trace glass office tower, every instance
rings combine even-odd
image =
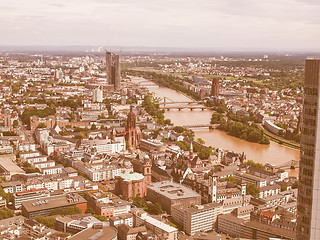
[[[300,158],[299,177],[298,202],[297,231],[297,240],[320,239],[320,114],[320,101],[319,87],[320,85],[320,59],[307,59],[305,63],[304,100],[302,117],[301,148]]]

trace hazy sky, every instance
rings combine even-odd
[[[320,49],[320,0],[181,0],[0,0],[0,45],[108,45],[167,47],[206,48],[215,49],[237,48],[290,49]]]

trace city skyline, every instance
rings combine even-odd
[[[89,1],[40,1],[34,0],[27,3],[20,1],[13,2],[5,0],[0,3],[1,14],[0,29],[3,34],[0,41],[0,45],[104,45],[167,47],[221,49],[318,49],[317,40],[320,36],[319,26],[320,20],[318,15],[320,4],[315,1],[300,0],[292,1],[269,1],[265,3],[245,0],[239,4],[238,1],[203,1],[195,3],[191,1],[174,1],[148,2],[141,0],[132,2],[124,0],[117,2],[93,0]]]

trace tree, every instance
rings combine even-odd
[[[51,216],[56,215],[64,215],[64,211],[62,209],[58,208],[53,210],[50,212],[50,214]]]
[[[41,215],[40,215],[38,216],[37,216],[35,220],[40,223],[44,225],[49,228],[52,228],[53,230],[54,226],[54,220],[55,222],[54,218],[50,217],[45,217]]]
[[[190,139],[190,140],[194,140],[194,138],[195,134],[193,130],[189,129],[188,129],[182,133],[182,135]]]
[[[16,136],[16,134],[12,131],[5,131],[4,133],[3,131],[3,136]]]
[[[226,181],[228,181],[236,185],[238,184],[238,181],[234,176],[230,176],[223,179]]]
[[[64,214],[66,215],[81,214],[82,212],[82,210],[80,208],[76,207],[69,207],[65,209]]]
[[[284,137],[284,130],[279,130],[278,134],[280,137]]]
[[[47,128],[46,124],[44,123],[39,123],[37,127],[38,128]]]
[[[260,163],[257,163],[251,160],[248,160],[245,164],[249,166],[251,166],[259,169],[264,170],[266,169],[264,165]]]
[[[50,115],[55,115],[56,112],[55,109],[53,109],[48,107],[44,109],[25,109],[22,115],[22,121],[24,124],[28,124],[29,127],[30,125],[30,117],[33,116],[37,116],[42,118],[46,117]]]
[[[203,148],[198,155],[201,160],[208,159],[210,157],[212,150],[212,148],[208,147],[207,148]]]
[[[133,203],[131,203],[139,208],[146,209],[147,209],[147,205],[144,199],[139,196],[137,196],[133,198]]]
[[[11,210],[5,207],[1,208],[0,209],[0,220],[9,218],[14,216],[14,211]]]
[[[107,117],[103,114],[99,115],[98,116],[98,120],[102,119],[106,119]]]
[[[13,93],[17,93],[19,91],[21,84],[22,83],[16,82],[12,84],[12,91]]]
[[[93,215],[93,214],[97,214],[96,213],[93,208],[89,206],[89,208],[88,206],[85,212],[85,213],[89,213]]]
[[[95,214],[91,215],[101,221],[109,222],[109,219],[105,216]]]
[[[190,144],[188,147],[187,143],[186,143],[183,141],[179,141],[175,143],[177,144],[175,145],[179,146],[180,149],[184,151],[188,151],[190,148]]]
[[[65,136],[69,135],[69,133],[65,131],[64,133],[64,131],[60,131],[59,133],[61,136]]]
[[[40,171],[39,169],[32,166],[29,162],[26,161],[22,163],[22,165],[26,173],[33,173],[40,172]]]
[[[225,122],[225,120],[222,114],[220,113],[213,113],[211,119],[210,123],[213,124],[224,124]]]
[[[156,214],[156,215],[164,213],[164,210],[163,212],[162,207],[160,203],[156,203],[156,204],[151,203],[149,204],[148,205],[147,211],[152,214]]]
[[[13,122],[13,126],[14,128],[18,126],[19,122],[18,120],[14,120]]]
[[[199,144],[204,145],[205,143],[205,142],[202,138],[198,138],[197,141]]]
[[[161,142],[166,143],[168,140],[164,137],[162,137]]]
[[[180,126],[175,126],[173,130],[178,133],[182,133],[184,130],[184,128]]]
[[[0,187],[0,196],[4,198],[5,199],[7,203],[12,202],[13,202],[13,194],[11,193],[7,193],[3,190],[1,186]]]
[[[171,125],[169,126],[174,125],[172,124],[170,119],[165,119],[164,122],[165,125]]]
[[[287,190],[287,186],[282,184],[279,186],[281,187],[281,191],[286,191]]]
[[[260,190],[260,188],[255,185],[257,184],[251,183],[247,183],[246,190],[248,194],[256,198],[260,197],[259,196]]]

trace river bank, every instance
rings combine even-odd
[[[199,128],[197,129],[193,129],[195,133],[195,139],[201,138],[205,141],[205,145],[229,150],[240,153],[245,152],[247,159],[263,164],[269,163],[275,165],[280,165],[293,160],[299,160],[300,152],[297,150],[290,148],[284,146],[271,141],[269,146],[250,142],[228,135],[226,132],[218,130],[211,130],[207,128]],[[171,119],[171,121],[175,126],[188,125],[206,124],[210,122],[212,114],[212,111],[208,110],[194,110],[192,111],[184,109],[186,110],[172,110],[164,112],[165,118]],[[160,87],[152,82],[142,78],[132,78],[133,82],[141,85],[145,84],[146,88],[153,93],[155,97],[163,98],[166,97],[178,102],[182,102],[193,101],[184,95],[178,92],[168,88]],[[292,176],[298,176],[298,169],[295,170],[289,170],[289,174]]]

